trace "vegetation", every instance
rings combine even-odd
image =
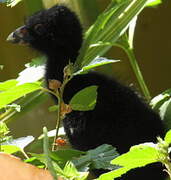
[[[164,139],[157,137],[158,142],[156,144],[152,142],[136,145],[130,148],[129,152],[119,155],[115,149],[109,145],[103,145],[93,150],[84,152],[68,149],[57,149],[65,144],[65,139],[59,139],[61,130],[60,123],[65,115],[72,110],[78,110],[85,111],[93,109],[96,103],[97,91],[97,87],[93,86],[87,87],[76,94],[71,100],[69,104],[64,104],[63,99],[63,90],[72,77],[78,74],[85,73],[91,69],[106,64],[115,63],[119,60],[112,60],[102,57],[113,45],[123,49],[128,56],[130,63],[144,95],[146,99],[150,104],[160,115],[162,119],[166,121],[169,129],[171,120],[171,88],[152,99],[150,93],[139,68],[134,52],[133,40],[137,17],[142,10],[148,6],[156,6],[162,2],[159,0],[112,0],[104,12],[100,14],[95,22],[86,32],[82,48],[75,64],[69,64],[65,69],[64,80],[59,88],[57,81],[52,81],[50,84],[52,90],[45,88],[43,82],[43,77],[44,57],[39,57],[31,61],[17,79],[11,79],[0,83],[0,106],[1,110],[0,119],[0,133],[1,151],[12,154],[19,151],[23,153],[27,162],[31,163],[39,167],[47,167],[55,179],[59,176],[65,179],[75,179],[82,180],[87,178],[89,170],[94,168],[99,169],[106,169],[111,171],[102,175],[97,179],[102,180],[109,180],[120,176],[128,171],[137,167],[141,167],[156,162],[160,162],[165,165],[166,171],[171,179],[171,167],[169,155],[169,146],[171,143],[171,131],[168,131]],[[46,97],[45,92],[49,92],[58,98],[58,106],[50,107],[50,111],[57,111],[57,118],[56,129],[52,132],[53,142],[51,146],[48,142],[52,140],[46,128],[43,129],[43,135],[34,142],[43,141],[43,154],[30,153],[28,154],[23,149],[35,139],[31,136],[15,139],[8,135],[9,130],[7,128],[10,118],[20,111],[24,111],[30,107],[30,105],[34,106],[35,102],[40,101]],[[22,0],[1,0],[0,2],[7,3],[7,6],[13,7]],[[29,83],[27,76],[29,75]]]

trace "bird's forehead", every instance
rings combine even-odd
[[[25,20],[25,25],[27,26],[31,26],[29,27],[36,25],[37,24],[41,24],[39,23],[43,24],[46,23],[47,19],[47,16],[45,12],[43,11],[36,13],[29,17]]]

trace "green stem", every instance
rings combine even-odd
[[[56,149],[56,139],[58,138],[58,134],[60,126],[61,118],[61,110],[62,98],[60,97],[58,97],[58,101],[59,107],[57,117],[56,128],[56,132],[53,142],[52,147],[52,151],[55,151]]]
[[[126,34],[125,33],[125,37],[124,35],[122,40],[121,38],[121,41],[117,43],[113,44],[113,45],[122,49],[125,51],[128,57],[132,68],[136,76],[138,82],[142,91],[148,102],[151,100],[150,92],[149,91],[143,77],[138,64],[132,48],[130,48],[129,42],[128,42]]]
[[[143,77],[137,62],[136,59],[135,55],[134,54],[133,49],[129,48],[122,47],[128,56],[129,60],[135,74],[137,79],[142,91],[144,94],[148,102],[149,101],[151,100],[151,97],[148,89]]]
[[[24,150],[21,151],[26,158],[27,159],[29,159],[28,155],[26,154]]]
[[[165,166],[167,170],[166,171],[168,174],[171,180],[171,164],[168,158],[167,162],[164,163]]]
[[[55,151],[56,147],[56,140],[58,136],[59,129],[61,120],[62,119],[61,116],[61,106],[62,102],[63,102],[61,93],[59,92],[61,92],[59,88],[56,92],[50,90],[46,88],[42,88],[42,90],[49,93],[53,95],[58,99],[58,103],[59,107],[57,115],[56,130],[55,136],[53,142],[52,147],[52,151]]]
[[[66,85],[71,79],[71,76],[70,78],[66,77],[65,77],[63,82],[62,85],[59,90],[55,93],[49,90],[46,90],[56,96],[58,98],[58,102],[59,106],[57,117],[56,128],[56,133],[54,138],[52,147],[52,151],[55,151],[56,149],[56,139],[58,138],[58,134],[60,126],[60,124],[63,119],[62,113],[61,110],[62,104],[64,103],[63,100],[63,95],[64,89]]]
[[[158,145],[157,149],[159,154],[158,159],[158,161],[162,163],[162,164],[167,168],[163,170],[166,172],[167,172],[171,180],[171,163],[170,154],[169,147],[170,147],[168,143],[167,144],[166,140],[161,139],[163,138],[158,137],[157,140],[158,140],[157,147]]]

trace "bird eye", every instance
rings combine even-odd
[[[42,34],[45,32],[45,29],[42,24],[36,24],[34,27],[35,30],[37,34],[41,35]]]

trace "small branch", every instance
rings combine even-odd
[[[62,98],[60,97],[58,97],[58,101],[59,107],[57,117],[56,128],[56,132],[53,142],[52,147],[52,151],[55,151],[56,149],[56,139],[57,139],[60,126],[60,123],[62,119],[61,116],[61,102]]]
[[[52,147],[52,151],[55,151],[56,149],[56,139],[58,138],[58,134],[60,126],[60,124],[64,117],[62,111],[62,104],[64,103],[63,98],[63,94],[66,84],[70,81],[72,77],[70,77],[66,76],[65,78],[64,76],[64,80],[61,86],[56,92],[55,94],[52,90],[52,94],[56,96],[58,98],[58,102],[59,108],[57,116],[56,128],[56,132],[53,142]],[[49,89],[48,92],[51,92]]]

